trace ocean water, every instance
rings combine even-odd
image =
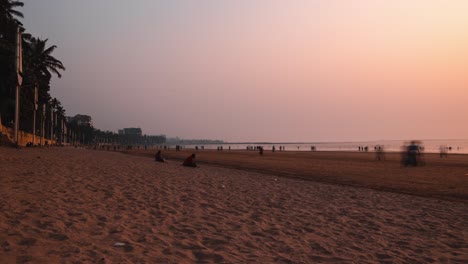
[[[374,151],[374,146],[379,145],[383,146],[385,151],[392,152],[397,152],[401,151],[402,146],[407,145],[409,141],[399,140],[384,140],[380,141],[345,142],[322,142],[300,143],[237,143],[215,144],[204,145],[204,149],[217,149],[217,147],[222,146],[224,150],[228,150],[230,146],[232,150],[245,150],[249,146],[263,146],[265,151],[271,150],[274,145],[278,152],[280,146],[284,146],[286,151],[311,151],[311,146],[315,146],[316,151],[359,151],[359,146],[364,147],[368,147],[370,151]],[[440,146],[444,145],[452,148],[448,153],[468,154],[468,139],[458,139],[456,140],[421,140],[421,145],[424,146],[424,151],[427,153],[439,153]],[[186,145],[183,147],[191,149],[196,147],[196,145]]]

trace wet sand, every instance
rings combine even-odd
[[[167,163],[156,163],[150,158],[113,152],[66,148],[46,149],[17,149],[0,148],[0,210],[0,263],[282,263],[466,263],[468,259],[468,204],[458,195],[457,202],[398,193],[284,177],[273,174],[254,172],[254,168],[234,169],[204,164],[198,169],[181,167],[179,161],[172,160]],[[325,177],[334,172],[363,171],[362,164],[367,164],[365,154],[350,161],[332,159],[334,154],[330,153],[322,157],[324,173],[319,177]],[[280,171],[286,176],[301,171],[307,171],[299,176],[310,177],[308,170],[320,170],[301,159],[306,169],[283,164],[277,160],[269,162],[285,168],[294,167],[296,171]],[[445,173],[447,168],[441,165],[433,170],[427,166],[420,169],[433,172],[430,179],[437,178],[439,170]],[[377,173],[386,171],[388,164],[367,173],[367,177],[386,177]],[[466,191],[466,179],[459,179],[455,187]],[[466,168],[461,161],[460,168],[451,170],[450,176]],[[200,161],[207,158],[207,154],[199,153]],[[335,164],[333,168],[327,168],[327,161]],[[421,168],[411,168],[409,174]],[[266,168],[257,171],[267,172]],[[345,177],[341,174],[335,178]]]
[[[201,151],[185,150],[177,152],[173,150],[162,151],[163,155],[174,161],[181,161],[193,152],[199,154],[197,159],[200,164],[206,164],[229,168],[263,173],[273,175],[342,185],[369,188],[382,191],[396,192],[443,199],[468,202],[468,155],[462,154],[449,155],[448,158],[440,158],[438,154],[424,154],[423,159],[426,165],[419,167],[405,167],[401,165],[401,153],[385,153],[385,161],[377,161],[374,152],[277,152],[265,151],[262,157],[255,151],[227,151],[205,150]],[[131,150],[124,153],[152,158],[157,150]]]

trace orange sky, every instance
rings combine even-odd
[[[460,0],[441,1],[435,0],[357,0],[235,1],[140,1],[136,4],[121,0],[66,2],[45,0],[40,3],[30,0],[25,2],[26,27],[32,32],[42,34],[59,46],[58,54],[68,68],[64,78],[54,81],[52,92],[61,99],[70,114],[91,114],[99,128],[114,130],[130,126],[140,126],[147,134],[160,133],[188,138],[218,138],[231,141],[325,141],[428,138],[468,138],[468,86],[468,1]]]

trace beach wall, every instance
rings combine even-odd
[[[18,130],[18,144],[21,146],[26,146],[27,143],[32,142],[33,142],[33,134],[25,132],[20,130],[19,132]],[[0,130],[2,134],[7,136],[9,140],[13,143],[14,141],[14,129],[5,126],[0,123]],[[35,144],[38,145],[41,143],[41,137],[37,135],[35,137]],[[44,139],[43,145],[47,141],[49,145],[50,144],[55,144],[55,140]]]

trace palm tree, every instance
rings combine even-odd
[[[4,22],[9,21],[13,21],[17,23],[18,25],[22,25],[23,24],[16,19],[17,17],[22,18],[23,18],[23,14],[15,9],[15,8],[24,6],[24,3],[20,1],[2,0],[0,0],[0,21]]]
[[[26,82],[33,86],[38,86],[39,103],[41,104],[46,103],[50,105],[51,100],[49,92],[50,88],[50,83],[53,73],[57,75],[60,79],[62,75],[61,75],[60,71],[65,69],[62,62],[53,57],[52,54],[57,47],[54,45],[47,48],[47,39],[43,40],[38,38],[30,37],[25,40],[24,44],[25,62],[25,82]],[[53,106],[56,107],[61,103],[56,101],[55,101]]]
[[[62,63],[52,56],[52,52],[55,50],[56,46],[47,47],[47,40],[42,40],[25,33],[23,35],[23,47],[24,61],[23,77],[24,75],[23,87],[27,87],[21,92],[21,118],[22,122],[21,127],[28,131],[32,131],[31,121],[30,117],[34,114],[34,97],[34,87],[38,87],[38,101],[39,105],[45,104],[50,105],[51,99],[49,91],[50,91],[50,83],[53,73],[57,74],[57,76],[61,77],[59,70],[64,70],[65,68]],[[36,118],[36,122],[40,121]]]
[[[57,101],[56,102],[54,110],[56,114],[56,129],[57,131],[61,131],[62,130],[62,126],[61,121],[66,119],[65,112],[65,110],[62,105],[61,102],[54,98],[53,100]]]
[[[12,119],[11,109],[14,107],[14,100],[12,100],[11,87],[14,87],[16,80],[13,76],[14,68],[15,42],[16,32],[18,24],[21,28],[22,23],[16,19],[18,18],[22,18],[23,14],[15,9],[24,5],[22,2],[9,0],[0,0],[0,81],[0,113],[8,120]]]
[[[57,137],[57,139],[61,139],[62,135],[63,128],[62,125],[62,120],[66,122],[65,111],[61,103],[57,98],[53,98],[50,102],[50,106],[51,116],[50,124],[53,132]]]
[[[25,4],[19,1],[4,0],[0,0],[0,48],[5,49],[12,49],[14,45],[14,41],[13,40],[15,36],[17,25],[22,29],[22,23],[16,18],[23,18],[23,14],[13,8],[21,7]]]
[[[29,57],[30,63],[29,67],[33,74],[36,82],[44,79],[49,80],[52,78],[52,73],[56,74],[60,79],[62,75],[59,70],[66,70],[62,62],[58,60],[51,55],[57,47],[55,44],[49,47],[46,47],[48,39],[43,40],[38,38],[31,37],[29,42],[30,52]]]

